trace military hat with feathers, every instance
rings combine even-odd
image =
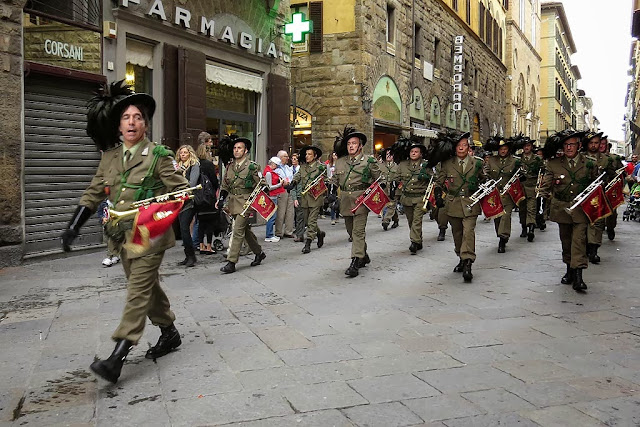
[[[422,142],[415,138],[400,137],[389,149],[393,156],[395,164],[405,160],[409,159],[409,154],[412,148],[419,148],[423,157],[421,158],[426,159],[428,156],[429,152],[427,148]]]
[[[220,161],[225,165],[229,164],[233,158],[233,148],[235,144],[239,142],[243,142],[247,150],[250,150],[252,143],[248,138],[240,137],[234,133],[230,135],[225,135],[220,141],[218,147],[218,153]]]
[[[119,128],[120,117],[123,111],[130,105],[136,105],[141,109],[146,118],[151,118],[154,114],[156,105],[153,99],[150,95],[143,93],[135,93],[131,90],[130,86],[125,84],[124,79],[110,84],[103,84],[88,102],[87,121],[86,131],[88,136],[91,137],[99,150],[105,151],[116,146],[119,142],[120,133]]]
[[[304,146],[299,150],[298,157],[298,162],[301,164],[306,163],[306,154],[307,150],[313,150],[318,160],[322,155],[322,150],[318,147],[314,145],[307,145],[309,146]]]
[[[513,145],[514,140],[509,138],[505,138],[501,135],[497,134],[490,137],[483,146],[484,150],[492,152],[493,151],[498,151],[501,146],[507,146],[511,149]]]
[[[582,134],[582,149],[586,151],[588,151],[588,145],[591,139],[596,138],[600,139],[601,140],[603,136],[603,132],[599,132],[589,131],[590,130],[586,131]]]
[[[582,137],[583,133],[572,129],[567,129],[556,133],[552,135],[546,140],[545,145],[542,149],[544,158],[549,159],[555,157],[559,151],[563,150],[563,145],[566,140],[570,138],[575,137],[579,139]]]
[[[429,160],[428,166],[433,167],[439,163],[456,156],[456,148],[458,143],[463,139],[467,139],[471,136],[469,132],[464,132],[447,130],[438,133],[428,160]]]
[[[515,135],[510,138],[513,142],[512,143],[512,149],[515,151],[522,149],[525,145],[530,144],[532,144],[535,148],[535,140],[531,140],[531,138],[527,136],[526,136],[522,133],[518,133],[520,134]]]
[[[346,156],[348,154],[347,147],[347,143],[349,139],[353,137],[357,137],[361,141],[362,145],[365,145],[367,141],[366,135],[361,132],[356,131],[356,129],[347,125],[346,125],[342,132],[339,131],[335,139],[334,144],[334,151],[338,158]]]

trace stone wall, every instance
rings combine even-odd
[[[1,0],[0,5],[0,97],[2,101],[0,105],[0,134],[3,138],[0,147],[0,267],[20,264],[23,253],[23,241],[24,231],[22,217],[22,121],[23,107],[22,82],[23,68],[21,46],[22,31],[21,27],[23,0]]]
[[[384,76],[392,77],[398,88],[402,102],[402,126],[408,128],[410,124],[409,110],[414,86],[419,89],[427,109],[433,96],[437,96],[443,109],[452,101],[452,48],[455,35],[464,35],[464,57],[468,65],[466,73],[462,104],[472,118],[476,113],[480,118],[482,138],[488,138],[493,126],[505,128],[505,87],[506,67],[462,21],[438,0],[415,1],[415,22],[421,26],[419,46],[421,59],[433,64],[435,59],[434,42],[436,38],[440,40],[438,52],[439,76],[430,81],[424,78],[422,70],[413,67],[412,0],[393,0],[396,16],[395,55],[387,53],[386,28],[386,2],[371,2],[360,0],[355,5],[356,25],[355,32],[324,35],[324,52],[294,56],[292,63],[292,83],[299,93],[304,93],[318,102],[316,106],[305,105],[298,94],[298,105],[313,114],[312,140],[326,151],[330,151],[336,134],[346,124],[354,125],[368,135],[373,136],[373,117],[362,109],[362,84],[371,96],[378,80]],[[431,127],[428,109],[425,126]],[[473,80],[478,69],[478,82]],[[457,112],[458,124],[462,117]]]

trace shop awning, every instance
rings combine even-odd
[[[206,78],[207,82],[219,84],[250,91],[258,93],[262,93],[263,79],[257,76],[212,65],[210,64],[206,64]]]
[[[153,48],[150,44],[143,43],[128,39],[126,49],[126,62],[135,65],[148,68],[153,70]]]
[[[412,129],[412,133],[417,136],[422,137],[433,138],[437,137],[437,131],[430,129],[413,127]]]

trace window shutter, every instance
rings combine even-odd
[[[290,131],[290,85],[288,80],[284,77],[271,73],[268,78],[267,99],[268,137],[266,151],[268,159],[271,156],[275,156],[279,150],[284,150],[289,151]]]
[[[313,33],[309,33],[309,52],[312,53],[323,52],[323,28],[322,24],[323,14],[323,2],[309,2],[309,18],[313,23]]]
[[[206,129],[206,84],[205,67],[206,58],[204,53],[194,50],[178,47],[178,81],[179,135],[181,144],[189,144],[195,147],[198,134]]]
[[[178,79],[178,47],[165,43],[163,47],[163,76],[164,82],[163,103],[163,128],[162,143],[168,146],[175,151],[179,146],[178,113],[178,86],[176,83]]]

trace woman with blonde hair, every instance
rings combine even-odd
[[[182,239],[185,255],[185,259],[178,264],[188,267],[194,267],[196,260],[195,251],[190,229],[191,223],[195,215],[195,208],[193,200],[188,200],[185,203],[179,215],[179,221]],[[200,175],[200,162],[192,146],[188,145],[181,145],[178,150],[179,165],[185,178],[189,181],[189,186],[193,187],[197,185]]]
[[[215,166],[212,161],[212,156],[206,144],[200,144],[196,151],[197,156],[200,162],[200,172],[208,178],[211,183],[213,188],[214,196],[212,200],[207,200],[205,204],[196,206],[197,220],[197,232],[194,226],[194,234],[199,244],[200,254],[205,255],[216,254],[215,249],[212,249],[212,244],[216,218],[219,213],[215,208],[216,197],[215,199],[219,185]],[[207,240],[206,246],[204,240],[205,236]]]

